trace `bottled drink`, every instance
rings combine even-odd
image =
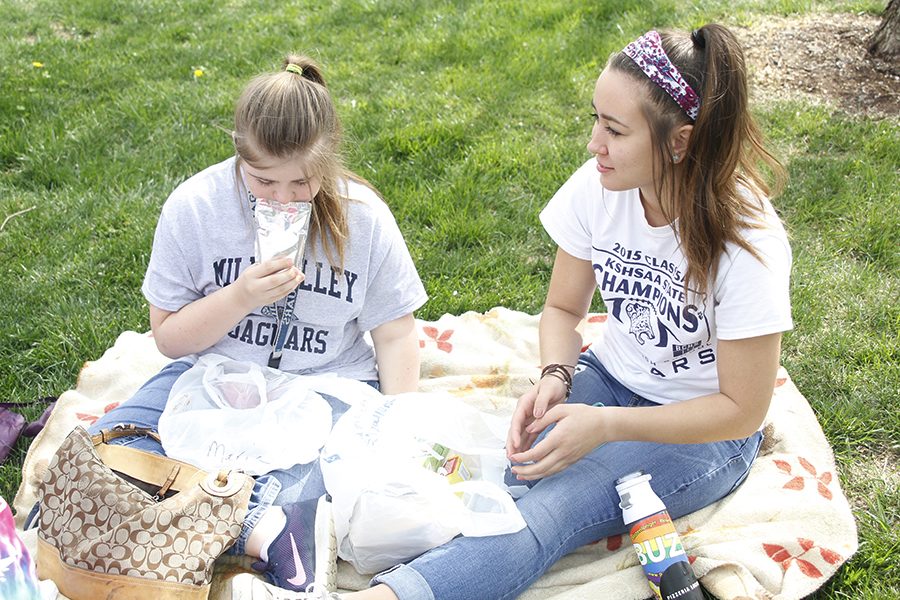
[[[616,489],[620,497],[620,507],[623,511],[623,519],[629,530],[633,545],[655,597],[660,600],[703,600],[703,595],[673,523],[662,501],[653,491],[650,485],[651,476],[638,471],[616,480]]]

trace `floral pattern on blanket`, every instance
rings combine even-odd
[[[802,598],[819,588],[857,549],[856,523],[839,485],[832,452],[810,406],[782,368],[764,430],[766,437],[761,453],[744,484],[731,495],[709,507],[678,520],[676,524],[694,568],[703,585],[719,598],[754,598],[777,599]],[[458,316],[445,315],[433,322],[418,321],[422,366],[421,391],[451,393],[484,411],[507,414],[540,373],[537,333],[539,317],[498,307],[485,313],[468,312]],[[49,459],[67,433],[76,425],[89,425],[128,396],[168,361],[157,352],[151,337],[126,331],[100,359],[86,363],[73,390],[63,393],[48,424],[29,449],[23,469],[23,482],[14,502],[19,526],[35,500],[37,482]],[[521,597],[525,600],[629,599],[646,599],[649,589],[627,536],[615,536],[584,547],[562,559]],[[365,587],[369,579],[356,573],[348,564],[339,568],[339,584],[346,590]],[[586,341],[602,335],[607,315],[593,313],[581,324]],[[230,566],[216,570],[219,580],[236,571]]]

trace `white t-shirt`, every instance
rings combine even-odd
[[[765,216],[761,228],[744,228],[742,235],[764,260],[764,264],[735,244],[728,244],[720,259],[715,282],[711,282],[707,295],[701,298],[696,292],[684,293],[686,261],[671,226],[653,227],[647,223],[637,189],[619,192],[604,189],[592,159],[583,165],[557,192],[539,216],[545,228],[559,247],[570,255],[592,263],[600,292],[609,314],[605,334],[592,344],[592,350],[614,378],[637,394],[657,403],[671,403],[719,391],[716,363],[717,339],[735,340],[785,331],[792,328],[789,292],[791,252],[783,226],[768,201],[764,200]]]
[[[282,370],[304,374],[332,373],[360,380],[378,379],[374,353],[364,334],[382,324],[408,314],[423,305],[427,297],[399,228],[386,204],[370,188],[350,180],[342,185],[350,200],[346,203],[349,231],[343,270],[337,275],[316,240],[309,238],[303,268],[306,277],[298,292],[294,317],[287,337],[280,366]],[[163,206],[142,291],[151,305],[172,312],[235,281],[241,272],[255,262],[255,226],[245,188],[236,181],[234,157],[192,176],[175,190]],[[276,305],[256,307],[223,338],[199,354],[213,353],[266,365],[276,328]]]

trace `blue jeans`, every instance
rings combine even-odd
[[[242,555],[249,535],[267,508],[273,505],[278,506],[317,498],[326,493],[322,474],[317,460],[307,464],[299,465],[283,470],[276,470],[256,478],[251,496],[247,515],[239,538],[229,553]],[[157,431],[160,417],[165,407],[171,389],[178,377],[193,365],[186,361],[175,361],[165,367],[141,387],[131,398],[102,417],[89,428],[91,435],[103,429],[110,429],[118,424],[131,424]],[[159,454],[165,454],[160,442],[145,436],[129,436],[114,440],[109,443],[125,445],[138,449]],[[326,393],[321,395],[331,405],[333,424],[350,406]],[[367,382],[377,389],[377,382]]]
[[[615,486],[616,479],[638,470],[652,475],[652,486],[674,519],[696,511],[729,494],[744,480],[760,446],[762,435],[758,432],[745,439],[704,444],[682,445],[641,442],[616,442],[603,444],[561,472],[539,481],[516,502],[527,525],[525,529],[513,534],[485,537],[459,537],[404,564],[373,577],[372,584],[387,584],[401,600],[499,600],[515,598],[563,556],[586,544],[626,532]],[[581,355],[568,402],[630,407],[657,405],[633,393],[611,376],[589,350]]]

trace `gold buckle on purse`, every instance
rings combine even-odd
[[[233,476],[239,473],[228,470],[222,470],[217,473],[210,473],[205,479],[200,482],[200,487],[210,495],[223,498],[229,497],[240,491],[243,487],[245,479],[242,477]]]

